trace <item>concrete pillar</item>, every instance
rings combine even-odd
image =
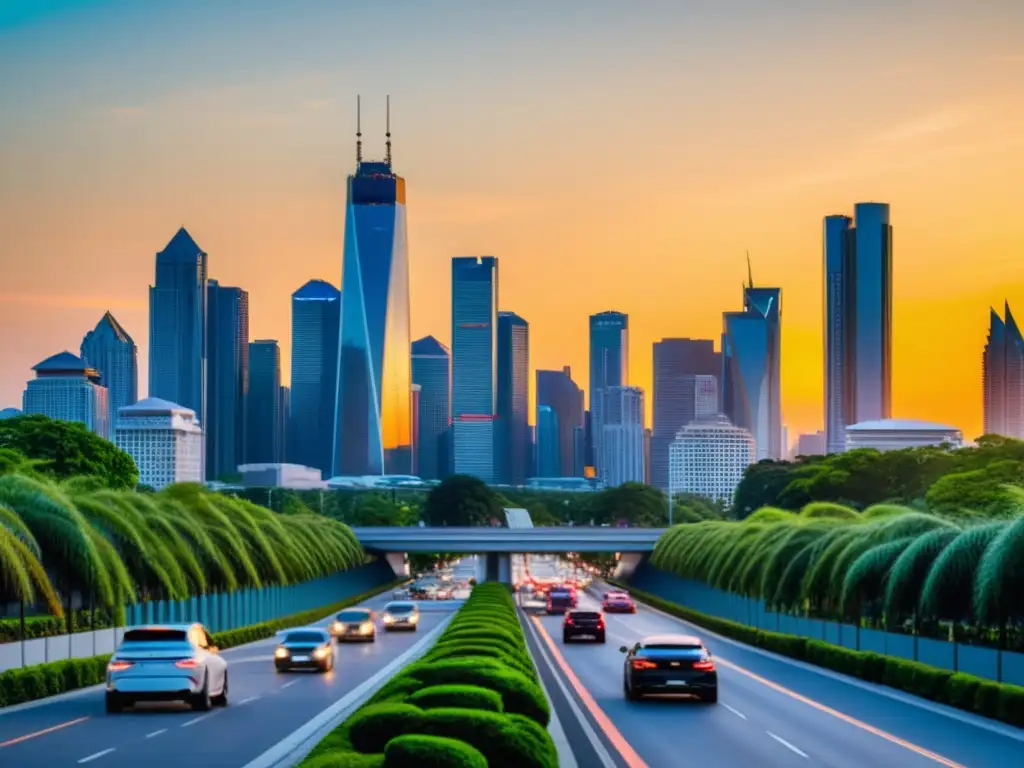
[[[620,553],[619,560],[613,575],[617,580],[625,580],[632,576],[645,557],[644,553]]]
[[[485,562],[484,575],[483,581],[495,581],[510,584],[512,583],[511,556],[509,553],[487,553],[484,558]]]
[[[385,557],[388,563],[397,577],[408,577],[410,572],[405,553],[397,552],[386,553]]]

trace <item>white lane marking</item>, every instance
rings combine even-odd
[[[145,735],[147,739],[152,738],[167,732],[167,728],[161,729]]]
[[[211,717],[217,713],[209,713],[195,718],[181,725],[181,728],[188,727]]]
[[[286,689],[287,688],[297,683],[298,681],[299,680],[294,680],[286,683],[281,686],[280,685],[280,690]]]
[[[108,748],[108,749],[98,752],[77,761],[80,764],[88,763],[99,758],[111,753],[115,751],[115,748]]]
[[[737,710],[727,704],[722,703],[721,706],[742,719],[747,720],[746,716]]]
[[[260,695],[255,695],[242,700],[237,704],[240,706],[249,703],[256,700],[260,698]]]
[[[777,735],[769,731],[766,731],[767,735],[788,749],[804,758],[808,758],[809,756],[801,750]]]
[[[551,715],[548,730],[555,745],[558,757],[558,764],[560,768],[578,768],[578,764],[568,739],[562,727],[547,687],[542,678],[536,659],[531,656],[531,662],[534,667],[537,680],[547,700]],[[524,614],[523,617],[527,626],[531,623],[529,617]]]

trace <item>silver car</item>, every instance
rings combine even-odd
[[[381,614],[386,632],[397,630],[416,631],[420,618],[420,609],[414,602],[398,601],[392,601],[386,605]]]
[[[106,711],[113,714],[139,701],[182,701],[201,711],[209,710],[213,706],[227,706],[228,680],[227,664],[202,624],[188,624],[133,627],[126,631],[121,644],[108,663],[106,689]]]

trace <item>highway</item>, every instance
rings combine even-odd
[[[104,694],[101,688],[58,697],[53,700],[0,710],[0,763],[4,768],[73,766],[82,764],[103,768],[156,768],[187,765],[191,768],[242,768],[424,639],[459,605],[461,601],[421,602],[423,616],[417,633],[385,633],[379,628],[375,643],[336,645],[336,669],[326,674],[300,672],[278,675],[271,664],[275,639],[223,651],[229,663],[230,695],[229,706],[206,713],[194,712],[183,705],[144,705],[115,716],[104,712]],[[392,595],[386,593],[364,604],[380,610]]]
[[[706,632],[642,605],[636,615],[607,615],[607,644],[561,644],[561,616],[532,616],[525,621],[540,632],[529,632],[539,665],[545,657],[560,682],[552,687],[550,670],[541,670],[552,688],[564,688],[578,703],[574,706],[553,695],[563,725],[574,708],[588,722],[567,731],[579,765],[665,768],[755,766],[766,768],[826,766],[837,768],[935,768],[1005,768],[1024,765],[1024,731],[919,700],[773,656]],[[693,633],[703,638],[718,663],[720,694],[718,705],[707,705],[682,697],[655,697],[628,703],[623,694],[624,655],[618,650],[650,634]],[[599,602],[590,594],[581,596],[580,608],[599,608]],[[537,654],[537,642],[545,649]]]

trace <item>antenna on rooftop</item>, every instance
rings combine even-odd
[[[356,135],[357,139],[356,146],[356,152],[357,170],[362,161],[361,118],[361,97],[357,94],[357,131]]]
[[[388,94],[386,97],[386,163],[389,169],[392,167],[392,150],[390,124],[390,97]]]

